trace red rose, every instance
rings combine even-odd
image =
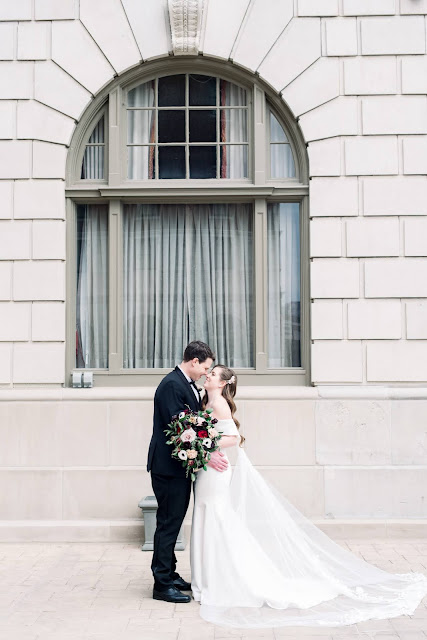
[[[193,466],[194,464],[194,460],[188,460],[188,464],[189,466]]]
[[[203,438],[207,438],[208,436],[208,432],[205,430],[202,430],[198,431],[198,437]]]

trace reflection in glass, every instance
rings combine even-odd
[[[162,146],[158,148],[159,160],[159,179],[181,179],[185,178],[186,171],[185,170],[185,146]]]
[[[216,105],[216,77],[205,76],[201,75],[189,74],[189,102],[190,106],[205,106]]]
[[[158,81],[158,107],[167,106],[185,106],[185,75],[172,75],[159,78]]]
[[[268,205],[267,243],[268,271],[268,368],[301,367],[300,345],[300,330],[301,326],[300,305],[301,296],[300,279],[300,242],[299,203],[276,203]]]
[[[123,366],[128,369],[141,368],[170,368],[182,359],[183,346],[195,338],[207,342],[217,354],[217,361],[225,362],[232,367],[254,367],[254,299],[253,216],[251,204],[161,204],[124,204],[123,221]]]
[[[75,367],[80,368],[108,368],[108,209],[107,205],[78,205],[77,210],[77,288],[76,311],[76,360]]]
[[[185,142],[185,111],[171,110],[162,110],[158,112],[158,143]]]
[[[196,179],[199,178],[201,179],[216,178],[217,174],[216,161],[216,146],[190,146],[190,155],[189,159],[190,171],[190,178]]]

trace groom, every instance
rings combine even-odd
[[[203,375],[207,374],[213,363],[215,356],[208,345],[200,341],[193,341],[185,349],[182,362],[162,380],[156,391],[154,399],[153,433],[149,448],[147,470],[151,472],[152,487],[158,503],[156,531],[154,537],[154,552],[151,566],[154,578],[153,599],[179,603],[190,602],[191,597],[180,592],[191,589],[191,584],[183,579],[176,571],[176,558],[174,549],[177,537],[188,507],[191,491],[191,479],[185,477],[185,471],[180,462],[171,458],[171,446],[166,444],[167,438],[164,432],[173,417],[188,406],[196,412],[200,409],[201,399],[195,382]],[[221,452],[217,451],[212,454],[209,464],[218,471],[224,471],[229,465]]]

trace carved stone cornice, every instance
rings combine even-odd
[[[173,54],[178,55],[198,55],[200,39],[203,18],[204,0],[168,0],[169,16],[171,30]]]

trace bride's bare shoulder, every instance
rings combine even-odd
[[[231,419],[232,416],[230,408],[226,400],[221,396],[215,403],[212,408],[213,408],[213,416],[219,420]]]

